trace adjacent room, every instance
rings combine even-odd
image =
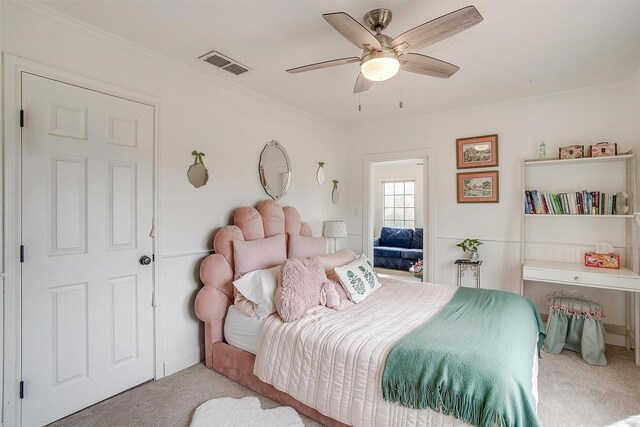
[[[424,252],[423,248],[424,212],[423,213],[424,197],[423,159],[392,160],[373,163],[372,169],[373,178],[371,182],[373,195],[369,209],[374,215],[373,243],[374,259],[373,265],[378,275],[393,276],[408,279],[414,278],[421,281],[423,277],[423,268]]]
[[[640,0],[399,0],[0,0],[2,171],[0,395],[2,400],[0,427],[183,427],[228,426],[432,427],[640,426],[640,207],[637,200],[640,139]]]

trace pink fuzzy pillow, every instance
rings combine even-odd
[[[304,258],[323,255],[326,253],[326,239],[323,237],[311,237],[289,234],[288,237],[288,258]]]
[[[281,283],[276,294],[276,302],[280,301],[276,306],[281,317],[284,322],[292,322],[302,318],[309,309],[320,305],[321,299],[321,290],[323,282],[328,282],[323,265],[318,257],[312,257],[303,259],[288,259],[282,265],[282,279]]]

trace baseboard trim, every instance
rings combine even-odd
[[[174,357],[168,359],[164,361],[164,375],[165,377],[187,368],[201,362],[204,358],[204,346],[200,346],[187,351],[186,351]]]

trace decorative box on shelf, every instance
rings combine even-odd
[[[559,147],[559,159],[569,159],[584,158],[584,145],[570,145],[572,146]]]
[[[584,260],[585,266],[590,267],[604,268],[613,269],[620,269],[620,258],[618,254],[614,253],[599,254],[594,252],[586,252]]]
[[[588,152],[591,157],[609,157],[617,155],[617,143],[602,142],[597,144],[589,146]]]

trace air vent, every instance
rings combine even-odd
[[[248,71],[249,70],[237,64],[232,64],[224,68],[225,70],[230,72],[236,75],[239,75]]]
[[[251,69],[216,51],[212,51],[200,57],[199,59],[207,63],[215,66],[231,73],[235,75],[239,75],[245,73]]]
[[[221,68],[222,68],[232,63],[231,62],[231,61],[225,59],[217,55],[214,55],[209,57],[204,61]]]

